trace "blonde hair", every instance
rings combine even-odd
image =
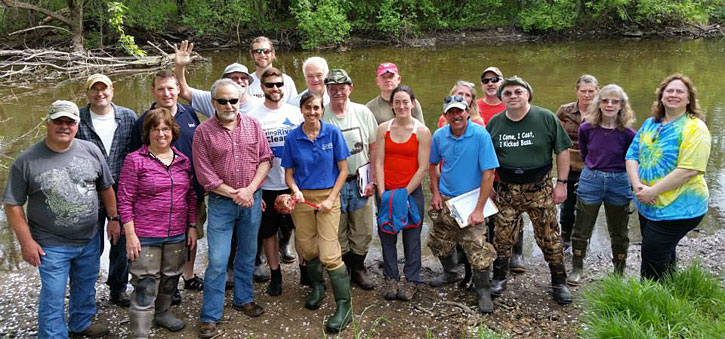
[[[451,89],[449,95],[455,95],[457,87],[464,87],[469,89],[472,97],[471,103],[469,108],[470,114],[470,119],[476,119],[481,117],[476,100],[477,100],[477,92],[474,84],[470,82],[459,80],[454,85]]]
[[[627,94],[621,87],[615,84],[610,84],[600,89],[599,91],[588,107],[586,116],[585,117],[586,122],[594,126],[598,126],[601,125],[602,115],[599,105],[603,97],[614,95],[618,97],[620,101],[620,109],[617,114],[616,123],[618,130],[622,130],[631,126],[635,120],[633,111],[631,108]]]

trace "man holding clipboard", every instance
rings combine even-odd
[[[438,278],[452,283],[457,277],[454,271],[457,261],[456,245],[462,247],[473,270],[473,278],[475,289],[478,294],[478,309],[484,313],[493,313],[493,305],[490,298],[490,266],[497,256],[494,247],[486,241],[487,228],[484,222],[484,206],[491,192],[495,169],[499,166],[490,135],[482,126],[470,123],[467,102],[462,96],[449,96],[444,99],[443,114],[449,124],[435,131],[432,140],[429,170],[432,195],[430,215],[433,223],[430,233],[428,245],[434,255],[438,257],[444,269],[443,276]],[[452,215],[445,201],[464,194],[480,187],[480,192],[473,212],[468,216],[466,226],[462,228]]]

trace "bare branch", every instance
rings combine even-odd
[[[44,14],[55,19],[60,21],[67,25],[72,27],[74,24],[71,20],[47,9],[23,2],[11,0],[0,0],[5,6],[13,8],[17,8],[26,9]]]
[[[16,31],[8,34],[8,36],[10,36],[38,29],[42,29],[47,28],[65,31],[66,32],[71,33],[70,30],[61,27],[49,25],[40,25],[38,26],[32,27]]]

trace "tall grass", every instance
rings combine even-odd
[[[586,301],[584,314],[582,318],[585,328],[579,333],[585,338],[725,338],[725,291],[718,278],[703,269],[696,263],[665,278],[661,283],[635,278],[624,279],[614,276],[607,277],[583,293]]]

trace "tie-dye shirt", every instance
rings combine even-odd
[[[706,125],[702,120],[684,115],[670,122],[665,124],[652,118],[646,120],[636,135],[626,154],[626,160],[636,160],[639,164],[639,176],[642,183],[648,186],[653,186],[676,168],[695,170],[700,172],[682,185],[674,189],[658,195],[654,205],[644,204],[635,199],[635,204],[639,212],[649,220],[668,220],[687,219],[701,216],[707,212],[708,189],[704,177],[710,152],[711,142],[710,134]]]

